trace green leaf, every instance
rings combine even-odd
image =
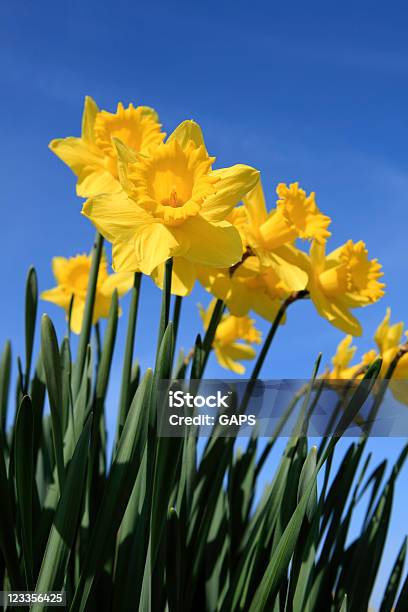
[[[0,489],[1,493],[0,514],[0,549],[5,562],[12,589],[17,590],[23,590],[25,587],[25,582],[20,573],[16,544],[15,531],[15,520],[12,502],[11,491],[12,486],[7,477],[7,473],[4,458],[3,448],[1,448],[0,457]]]
[[[11,367],[11,344],[8,340],[5,344],[0,361],[0,440],[2,440],[4,445],[6,444],[6,428],[7,416],[8,396],[10,383]]]
[[[41,350],[49,399],[52,423],[52,428],[55,458],[56,461],[59,487],[61,491],[63,485],[65,472],[64,467],[62,426],[61,419],[62,395],[62,382],[60,356],[57,339],[54,327],[48,316],[44,314],[41,321]]]
[[[405,612],[408,608],[408,574],[407,574],[402,587],[395,607],[394,612]]]
[[[15,466],[17,501],[21,525],[21,535],[23,555],[27,587],[28,590],[32,590],[34,586],[33,551],[33,499],[35,486],[33,457],[34,453],[34,421],[33,410],[30,398],[28,396],[24,396],[19,408],[16,420],[14,449],[15,457]]]
[[[65,337],[62,342],[60,354],[61,370],[61,420],[62,432],[65,433],[70,417],[70,412],[72,408],[71,385],[71,380],[72,362],[69,338]]]
[[[38,300],[38,286],[36,272],[34,268],[30,267],[27,277],[26,284],[25,307],[25,336],[26,358],[26,364],[24,380],[24,388],[27,393],[29,383],[32,358],[32,354],[36,319]]]
[[[182,593],[183,587],[182,578],[183,574],[182,569],[183,564],[180,527],[180,523],[178,515],[174,508],[170,508],[168,513],[167,522],[167,545],[166,549],[167,553],[166,562],[166,584],[169,612],[180,612],[183,610],[182,599]]]
[[[142,276],[140,272],[136,272],[134,276],[134,284],[131,293],[131,301],[129,311],[125,350],[123,358],[122,378],[119,405],[118,420],[116,436],[116,445],[121,435],[132,396],[130,394],[131,369],[132,365],[134,348],[136,325],[140,292],[141,278]]]
[[[58,591],[62,589],[69,560],[73,552],[81,508],[86,476],[86,471],[91,425],[91,420],[89,418],[82,431],[67,471],[67,476],[55,514],[35,590],[39,592],[50,591]],[[46,609],[46,604],[36,604],[30,609],[38,611]]]
[[[161,309],[159,323],[158,338],[156,355],[159,355],[161,345],[163,337],[168,325],[170,308],[172,274],[173,262],[172,257],[166,261],[165,265],[163,289],[162,294]],[[156,368],[157,370],[157,363]]]
[[[405,537],[393,567],[384,593],[379,612],[391,612],[396,598],[404,566],[407,548],[407,537]]]
[[[74,398],[76,395],[81,383],[86,357],[87,349],[90,339],[96,291],[99,270],[103,247],[103,237],[97,232],[95,238],[92,253],[91,267],[89,275],[87,291],[81,331],[79,339],[77,357],[73,372],[72,383]]]
[[[106,554],[117,533],[130,497],[141,461],[146,438],[148,414],[152,383],[152,372],[148,369],[137,391],[128,414],[120,441],[113,461],[96,521],[92,530],[86,556],[83,562],[80,577],[71,608],[72,611],[87,609],[87,602],[96,578],[100,571],[105,559]]]

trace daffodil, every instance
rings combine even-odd
[[[309,278],[307,288],[318,312],[333,325],[348,334],[355,336],[361,335],[362,331],[360,323],[350,311],[355,308],[362,307],[377,302],[384,294],[384,284],[378,280],[383,276],[381,265],[376,259],[370,260],[365,243],[361,241],[355,243],[350,240],[326,256],[325,245],[313,241],[310,251],[310,257],[298,250],[293,260],[307,271]]]
[[[255,344],[260,344],[261,340],[261,332],[256,329],[254,320],[247,316],[241,317],[236,317],[229,314],[224,314],[218,326],[213,343],[214,352],[218,362],[223,368],[230,370],[238,374],[244,374],[245,368],[239,361],[253,359],[256,355],[256,350],[250,345]],[[206,311],[200,306],[200,313],[205,331],[207,329],[215,306],[216,300],[213,299]]]
[[[352,346],[352,338],[349,334],[339,343],[336,353],[332,360],[333,369],[324,375],[325,378],[333,379],[361,379],[371,363],[378,358],[383,359],[379,378],[385,378],[391,364],[404,345],[403,322],[390,325],[391,309],[387,308],[385,317],[376,330],[374,337],[378,349],[372,349],[365,353],[360,362],[354,365],[350,365],[356,351],[356,347]],[[404,404],[408,404],[408,352],[402,351],[392,375],[389,385],[390,390],[396,399]],[[404,336],[408,336],[407,331]]]
[[[275,208],[268,213],[261,181],[252,191],[243,198],[244,206],[247,213],[248,224],[245,229],[249,246],[258,256],[263,266],[272,266],[278,275],[292,291],[298,291],[305,288],[307,281],[306,272],[288,261],[287,255],[288,247],[293,247],[293,243],[298,239],[313,240],[323,246],[331,233],[326,229],[332,221],[329,217],[321,213],[316,204],[314,192],[308,194],[297,183],[293,183],[288,186],[281,182],[276,189],[278,197]]]
[[[333,367],[331,371],[325,374],[324,377],[333,380],[349,380],[362,378],[367,368],[376,358],[376,352],[372,350],[364,354],[361,361],[354,365],[350,365],[356,353],[357,347],[352,345],[353,339],[352,335],[346,335],[340,342],[337,347],[336,353],[332,359],[332,363]]]
[[[195,264],[217,267],[230,267],[242,258],[242,244],[238,230],[226,218],[229,212],[246,193],[253,188],[259,178],[258,171],[248,166],[238,165],[213,171],[214,158],[208,155],[200,127],[192,121],[186,121],[179,126],[168,139],[151,150],[148,156],[136,156],[120,142],[116,141],[120,164],[121,191],[113,194],[105,194],[88,200],[83,207],[83,213],[113,245],[113,267],[118,272],[140,270],[149,276],[170,257],[174,257],[174,270],[187,293],[191,290],[196,276]]]
[[[162,142],[165,136],[161,129],[157,113],[151,108],[144,106],[135,107],[131,103],[126,109],[122,103],[118,103],[116,113],[100,110],[91,97],[86,97],[82,121],[82,132],[81,137],[68,137],[51,141],[50,147],[53,152],[68,165],[77,177],[77,194],[82,197],[90,197],[105,193],[117,191],[120,187],[118,180],[118,166],[117,149],[113,142],[113,138],[117,138],[137,154],[146,155],[153,147]]]
[[[282,302],[292,291],[281,281],[272,267],[263,268],[258,257],[253,255],[245,258],[235,270],[212,269],[207,267],[197,267],[197,277],[206,290],[225,302],[230,312],[237,317],[242,317],[252,310],[270,322],[274,320]]]
[[[404,342],[404,335],[403,333],[404,325],[403,321],[390,326],[391,309],[387,308],[385,317],[377,329],[374,337],[379,351],[378,356],[382,357],[382,364],[380,376],[385,377],[391,364],[399,352]],[[389,386],[391,391],[398,401],[408,405],[408,352],[404,351],[398,360],[390,381]],[[408,337],[408,332],[405,332],[405,336]]]
[[[52,268],[57,286],[42,293],[41,298],[62,307],[68,315],[72,295],[73,301],[70,323],[73,333],[80,334],[85,306],[86,295],[91,264],[91,257],[85,254],[81,254],[70,258],[54,257],[52,261]],[[101,318],[106,318],[108,315],[113,293],[116,288],[120,297],[132,287],[133,278],[132,274],[109,274],[106,258],[103,256],[99,267],[93,317],[93,324]]]

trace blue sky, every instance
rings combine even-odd
[[[260,169],[270,206],[274,203],[276,183],[298,180],[306,190],[315,190],[319,207],[333,218],[331,245],[335,248],[349,238],[366,240],[371,256],[379,258],[384,267],[387,295],[381,302],[359,313],[366,334],[358,343],[363,351],[371,346],[371,336],[389,304],[395,320],[405,320],[408,294],[406,236],[407,221],[408,45],[406,34],[407,9],[402,2],[379,6],[369,3],[300,3],[240,2],[173,3],[87,2],[53,3],[46,0],[39,5],[32,2],[2,3],[0,11],[1,146],[2,194],[1,199],[2,243],[6,259],[2,268],[2,286],[0,343],[12,337],[15,355],[23,352],[23,295],[26,270],[31,262],[37,268],[41,290],[54,285],[49,262],[54,255],[68,256],[89,250],[94,231],[91,225],[79,215],[81,203],[75,195],[75,181],[69,170],[47,149],[48,141],[57,136],[79,135],[84,95],[92,95],[100,106],[113,111],[118,101],[152,105],[157,109],[168,133],[185,118],[194,118],[202,125],[210,153],[216,156],[219,167],[236,163],[248,163]],[[318,317],[310,303],[295,304],[277,338],[265,366],[264,377],[307,377],[320,350],[326,365],[343,334]],[[152,364],[156,339],[151,334],[158,313],[159,293],[148,279],[144,279],[141,306],[144,320],[137,333],[137,353],[143,366]],[[195,303],[209,299],[199,288],[184,306],[181,344],[188,350],[200,325]],[[395,456],[403,441],[381,441],[373,442],[379,460],[385,455]],[[116,362],[110,394],[110,423],[114,420],[119,366]],[[40,311],[48,310],[61,334],[64,326],[63,314],[55,307],[41,303]],[[400,546],[402,525],[397,518],[394,529],[395,546]],[[126,299],[117,354],[123,349]],[[221,377],[224,373],[211,362],[208,375]],[[400,502],[407,483],[406,472],[398,490]]]

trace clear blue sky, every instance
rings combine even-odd
[[[75,195],[75,181],[69,170],[46,148],[50,138],[79,134],[84,95],[92,95],[100,106],[113,111],[118,101],[152,105],[157,109],[168,133],[184,118],[193,118],[202,124],[208,147],[220,166],[243,162],[260,168],[270,204],[277,183],[297,180],[308,190],[315,190],[319,207],[333,218],[331,244],[334,248],[349,238],[366,240],[371,255],[383,263],[388,294],[379,304],[360,312],[366,335],[359,344],[364,351],[372,345],[370,339],[388,304],[392,307],[394,321],[407,319],[407,236],[408,45],[406,30],[408,11],[403,2],[379,6],[371,2],[316,3],[227,2],[185,3],[78,2],[58,3],[47,1],[40,2],[2,3],[0,11],[1,146],[1,212],[3,253],[0,342],[12,337],[16,355],[23,352],[23,297],[25,273],[31,262],[37,268],[41,290],[53,286],[50,262],[54,255],[67,256],[90,249],[94,228],[79,215],[80,202]],[[320,319],[309,303],[295,304],[271,351],[264,373],[266,377],[307,377],[317,352],[322,351],[327,364],[342,334]],[[156,337],[152,338],[158,310],[159,293],[148,279],[144,279],[142,302],[143,324],[138,326],[137,351],[143,366],[151,364]],[[195,304],[208,298],[198,289],[184,307],[182,343],[188,349],[194,339],[199,322]],[[402,441],[382,441],[373,444],[380,460],[385,454],[394,457]],[[48,310],[61,334],[64,323],[61,310],[42,303],[39,311]],[[403,527],[401,513],[392,533],[396,546],[400,545]],[[406,506],[406,472],[405,487],[398,487],[398,502]],[[208,374],[221,377],[224,373],[211,362]],[[114,379],[110,394],[113,405],[117,389]],[[123,347],[123,318],[117,352]],[[115,409],[112,404],[109,415],[113,422]],[[116,381],[120,371],[115,365]]]

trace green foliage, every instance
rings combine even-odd
[[[11,344],[7,342],[0,360],[0,577],[3,589],[66,590],[69,611],[129,610],[182,612],[192,610],[213,612],[260,611],[295,612],[367,610],[378,573],[391,518],[395,484],[408,453],[407,445],[386,479],[386,463],[371,466],[372,456],[365,453],[367,436],[350,445],[336,473],[331,470],[339,436],[322,441],[319,448],[309,446],[300,426],[295,427],[274,474],[267,474],[268,484],[259,500],[256,493],[261,472],[283,425],[302,398],[301,414],[310,415],[317,397],[311,386],[317,374],[319,358],[309,387],[291,402],[271,438],[259,450],[257,437],[250,438],[245,449],[237,449],[235,437],[210,436],[202,452],[197,450],[197,430],[187,427],[183,438],[158,437],[156,414],[159,381],[190,374],[195,389],[204,373],[213,338],[225,305],[219,300],[204,340],[197,336],[189,371],[182,354],[173,369],[175,342],[180,320],[181,299],[170,308],[171,263],[167,265],[158,335],[158,347],[154,369],[141,374],[133,355],[141,279],[137,273],[132,294],[112,462],[108,465],[105,405],[118,324],[118,298],[115,292],[103,338],[98,338],[98,350],[92,350],[91,326],[96,276],[92,277],[88,290],[87,309],[75,364],[72,359],[69,335],[58,341],[52,322],[46,315],[42,318],[40,352],[36,362],[33,355],[37,307],[37,283],[34,269],[29,270],[26,293],[26,353],[24,369],[20,367],[15,415],[10,427]],[[401,535],[402,544],[383,590],[382,612],[408,609],[408,577],[403,576],[407,540]],[[378,375],[380,364],[375,363],[349,398],[338,417],[337,431],[344,431],[359,412]],[[349,531],[357,506],[364,503],[367,511],[357,536],[350,542]],[[263,350],[249,385],[258,376],[267,350]],[[102,242],[98,237],[93,250],[96,263],[101,256]],[[275,324],[267,341],[269,345],[277,328]],[[35,611],[47,609],[45,604],[36,604]],[[47,396],[51,414],[44,413]],[[245,410],[246,396],[237,410]],[[318,473],[322,473],[322,485],[317,486]]]

